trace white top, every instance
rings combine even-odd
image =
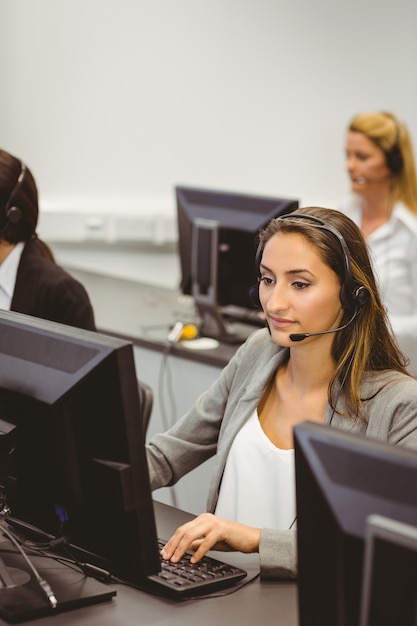
[[[229,453],[221,485],[216,511],[216,515],[257,528],[289,529],[296,517],[294,450],[282,450],[273,445],[262,429],[256,410],[236,436]]]
[[[390,220],[375,230],[367,239],[375,272],[380,288],[383,301],[387,309],[392,327],[404,352],[411,360],[412,369],[417,373],[417,218],[403,203],[396,203]],[[353,195],[339,209],[346,214],[360,227],[362,211],[360,196]]]
[[[16,280],[17,272],[21,257],[25,244],[24,242],[19,242],[12,250],[0,265],[0,309],[5,310],[10,310],[11,303],[13,296]]]

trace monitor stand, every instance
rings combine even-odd
[[[200,331],[200,336],[213,338],[225,343],[234,344],[242,344],[254,330],[253,326],[245,328],[242,324],[231,324],[226,322],[219,310],[217,306],[195,302],[201,320]]]
[[[108,600],[116,595],[116,590],[112,587],[87,576],[82,572],[59,562],[57,559],[40,555],[30,551],[28,555],[42,579],[46,580],[53,592],[57,600],[56,608],[52,607],[30,567],[14,545],[8,540],[0,538],[0,551],[2,555],[0,559],[0,617],[8,622],[16,623]]]
[[[4,477],[0,474],[0,617],[8,622],[16,623],[108,600],[116,595],[116,590],[112,587],[86,575],[80,568],[68,566],[59,560],[59,554],[56,558],[47,555],[46,548],[42,553],[34,547],[27,549],[22,538],[26,539],[30,537],[29,527],[23,522],[10,516],[11,511],[5,498]],[[7,431],[5,435],[0,435],[0,468],[7,467],[8,452],[13,444],[13,432],[15,427],[2,420],[1,431]],[[46,582],[56,600],[56,606],[52,605],[41,585],[42,580]],[[40,532],[43,536],[44,542],[53,538]]]

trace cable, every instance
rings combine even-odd
[[[49,584],[46,580],[42,578],[37,570],[18,541],[10,531],[6,527],[5,529],[4,523],[0,523],[0,530],[3,534],[17,549],[24,559],[31,570],[39,586],[43,592],[46,596],[52,608],[55,609],[58,603],[56,597]]]
[[[158,396],[162,422],[164,430],[169,430],[167,429],[176,422],[176,409],[175,398],[173,390],[171,371],[169,366],[168,357],[173,344],[172,343],[168,343],[164,350],[160,367],[158,381]],[[167,388],[170,399],[171,413],[171,423],[168,417],[165,405],[164,382],[165,374],[167,374]],[[171,494],[172,506],[178,508],[178,504],[175,486],[171,486],[169,489]]]
[[[103,583],[118,582],[116,578],[106,569],[102,568],[91,563],[80,561],[70,549],[69,539],[65,537],[54,539],[47,543],[38,543],[27,540],[22,540],[16,537],[14,538],[19,541],[21,546],[27,546],[35,553],[52,559],[55,561],[82,572],[85,575],[96,579]],[[54,554],[50,552],[58,548],[62,549],[68,556],[67,557]]]
[[[172,343],[168,343],[163,352],[162,357],[158,380],[158,394],[161,414],[164,430],[166,430],[176,422],[176,409],[175,398],[173,390],[172,379],[168,358],[170,352],[172,347]],[[167,383],[167,389],[170,401],[171,411],[171,419],[168,418],[165,402],[164,385],[166,377]]]
[[[176,322],[170,331],[167,337],[167,342],[162,355],[161,365],[159,373],[158,388],[159,397],[161,409],[161,415],[164,428],[167,429],[177,421],[177,411],[175,395],[171,372],[169,364],[168,357],[173,345],[184,339],[194,339],[198,333],[197,327],[193,324],[185,324],[181,322]],[[168,418],[164,401],[164,378],[166,374],[167,390],[170,402],[171,412],[171,419]]]
[[[64,545],[64,550],[69,556],[72,561],[86,576],[92,577],[99,581],[103,583],[107,583],[116,582],[115,578],[112,576],[111,572],[105,569],[88,562],[81,562],[73,553],[68,545]]]

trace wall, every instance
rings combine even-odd
[[[344,131],[349,118],[358,110],[391,109],[407,122],[413,137],[417,139],[417,82],[415,78],[417,5],[414,0],[353,0],[344,3],[329,0],[61,0],[0,0],[0,69],[3,83],[0,104],[1,146],[21,157],[31,166],[39,184],[42,214],[39,233],[49,241],[104,241],[151,240],[158,245],[176,240],[173,187],[177,183],[300,198],[302,204],[336,205],[348,189],[344,168]]]

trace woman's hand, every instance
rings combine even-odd
[[[193,520],[179,527],[161,551],[162,559],[178,562],[185,552],[190,549],[195,552],[190,560],[193,564],[198,561],[211,549],[228,551],[235,550],[246,553],[258,552],[259,548],[261,530],[238,523],[226,520],[209,513],[205,513],[200,515]]]

